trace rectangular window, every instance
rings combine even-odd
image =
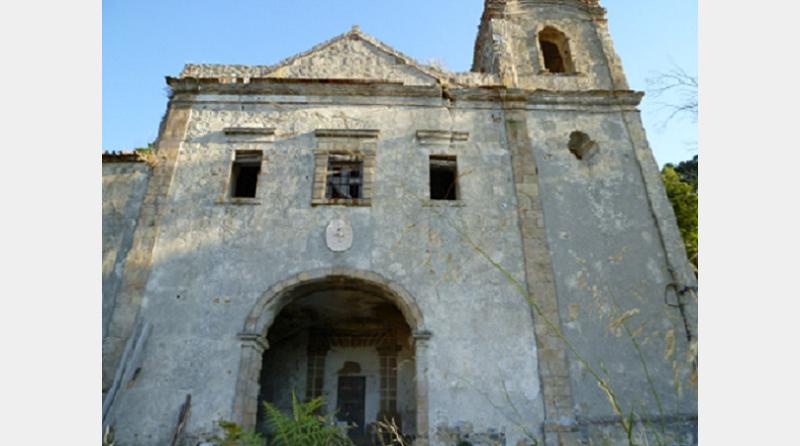
[[[380,410],[385,413],[390,414],[394,414],[397,409],[397,356],[380,356]]]
[[[235,155],[235,159],[233,164],[231,178],[231,197],[236,198],[255,198],[258,178],[261,169],[262,155],[262,151],[237,151]]]
[[[430,158],[430,196],[431,200],[458,200],[458,190],[457,177],[458,179],[456,156],[436,156],[432,155]]]
[[[326,199],[359,199],[363,198],[363,160],[355,156],[332,154],[328,158],[328,163],[326,189]]]
[[[322,395],[323,391],[324,378],[325,360],[326,359],[324,355],[308,355],[307,375],[306,394],[306,399],[309,400],[316,398]]]

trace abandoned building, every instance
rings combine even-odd
[[[697,443],[696,338],[696,283],[637,108],[644,94],[630,89],[611,40],[604,8],[595,0],[486,0],[476,39],[472,71],[456,73],[420,63],[356,28],[275,65],[187,65],[179,75],[165,78],[171,94],[152,153],[103,154],[103,424],[114,427],[119,444],[129,446],[198,445],[217,433],[220,419],[265,431],[262,400],[289,409],[292,399],[325,398],[325,412],[352,426],[348,433],[357,444],[374,444],[376,421],[392,418],[414,445],[576,445],[627,444],[627,432],[652,444],[681,445]]]

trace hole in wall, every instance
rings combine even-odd
[[[569,151],[579,160],[587,159],[594,155],[598,150],[597,144],[585,133],[579,131],[573,131],[570,135],[568,146]]]

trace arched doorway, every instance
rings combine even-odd
[[[430,335],[425,328],[422,316],[413,298],[399,286],[374,273],[339,269],[326,269],[301,274],[274,286],[261,297],[252,310],[239,337],[242,341],[242,356],[233,410],[234,417],[245,426],[263,428],[260,403],[265,400],[289,410],[293,391],[302,401],[321,396],[325,401],[325,411],[336,414],[338,420],[358,426],[349,433],[358,444],[371,444],[374,421],[393,418],[404,434],[415,438],[417,444],[425,444],[428,435],[426,368],[426,342]]]

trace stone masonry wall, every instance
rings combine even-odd
[[[103,162],[103,218],[102,233],[103,255],[103,302],[102,306],[103,322],[103,337],[107,335],[108,326],[121,280],[122,271],[127,254],[131,246],[133,235],[149,177],[150,169],[148,165],[142,162]]]
[[[198,96],[178,150],[170,194],[164,201],[140,314],[154,325],[140,375],[121,397],[115,412],[120,439],[131,445],[157,444],[169,435],[186,392],[193,394],[193,409],[187,432],[196,436],[213,431],[215,419],[230,417],[241,353],[238,335],[254,302],[273,284],[304,271],[337,266],[375,272],[400,285],[414,297],[432,334],[422,359],[427,368],[429,438],[432,445],[445,445],[453,435],[504,439],[510,445],[523,438],[522,428],[540,434],[547,412],[555,415],[544,427],[556,433],[560,424],[584,438],[618,434],[617,415],[585,366],[602,371],[622,407],[650,420],[662,420],[689,434],[697,410],[687,344],[680,312],[664,303],[670,279],[659,228],[649,201],[660,197],[641,164],[642,133],[630,125],[632,117],[610,108],[521,105],[511,114],[498,103],[462,102],[445,107],[439,98],[421,98],[392,105],[389,98],[339,98],[339,104],[321,104],[308,97],[292,103],[260,97],[247,104],[231,104],[224,97]],[[317,128],[378,129],[373,200],[370,207],[311,206]],[[538,270],[524,271],[549,249],[557,303],[545,304],[550,318],[557,323],[582,360],[534,326],[541,324],[509,278],[488,262],[479,249],[539,298],[543,297]],[[265,151],[256,199],[240,203],[225,198],[233,154],[236,149]],[[427,200],[428,155],[449,154],[458,156],[460,202],[443,204]],[[324,228],[333,217],[349,219],[354,229],[354,247],[343,253],[333,253],[324,245]],[[257,124],[277,129],[268,142],[233,141],[222,132],[225,127]],[[467,142],[419,141],[417,130],[468,131]],[[541,214],[527,221],[518,214],[519,198],[533,191],[541,198]],[[584,131],[595,147],[580,161],[569,149],[570,134]],[[546,238],[531,244],[531,254],[523,261],[523,242],[531,224]],[[526,121],[522,135],[505,121]],[[567,360],[568,375],[552,365]],[[547,380],[569,378],[555,387]],[[556,400],[546,396],[561,387]]]
[[[529,112],[530,134],[539,171],[540,187],[544,210],[544,222],[552,256],[558,294],[560,316],[566,336],[588,363],[601,372],[614,391],[625,413],[632,411],[646,419],[663,415],[691,418],[696,416],[697,389],[693,379],[693,352],[688,343],[680,310],[667,304],[676,300],[668,294],[673,280],[663,246],[674,246],[675,240],[663,241],[647,191],[654,179],[643,176],[635,148],[643,142],[644,134],[628,129],[629,117],[617,112],[578,113],[540,110]],[[570,354],[570,371],[577,418],[582,424],[605,423],[617,415],[585,365]],[[585,132],[596,146],[588,156],[578,160],[567,148],[573,131]],[[663,191],[654,198],[666,201]],[[695,333],[697,321],[688,321]],[[685,255],[680,266],[686,268]]]
[[[629,90],[602,11],[594,1],[488,1],[476,48],[475,68],[485,73],[468,75],[432,71],[355,30],[275,66],[187,66],[181,79],[169,78],[177,93],[171,98],[150,175],[139,168],[104,166],[104,389],[108,386],[125,341],[138,317],[153,324],[141,366],[130,385],[121,390],[111,414],[120,442],[128,446],[166,445],[187,392],[193,399],[185,437],[199,440],[213,431],[219,418],[242,420],[256,411],[255,396],[260,354],[268,346],[259,333],[242,332],[246,319],[272,286],[311,271],[348,270],[360,277],[378,277],[402,289],[425,326],[415,335],[417,373],[425,371],[415,390],[427,411],[414,421],[426,431],[418,445],[446,446],[467,440],[476,445],[524,445],[529,433],[542,445],[614,444],[624,437],[620,415],[635,414],[635,435],[649,442],[657,434],[665,444],[696,445],[697,405],[695,360],[697,331],[695,283],[636,108],[641,96]],[[322,198],[312,202],[316,167],[326,165],[320,152],[332,147],[366,152],[369,199],[356,206],[331,205]],[[577,74],[543,74],[536,37],[543,26],[554,26],[568,36]],[[255,199],[230,199],[230,173],[236,150],[260,150],[264,154]],[[428,199],[429,155],[457,156],[458,201],[436,203]],[[325,227],[334,219],[346,220],[354,231],[352,248],[334,253],[325,245]],[[337,82],[299,82],[297,78],[332,78]],[[528,292],[542,311],[535,312],[522,294]],[[229,79],[242,73],[271,79]],[[357,142],[339,140],[345,129]]]
[[[238,335],[253,304],[269,286],[303,271],[339,266],[375,272],[405,288],[416,300],[432,333],[423,361],[427,367],[430,438],[437,445],[435,432],[469,422],[476,433],[503,432],[511,445],[523,438],[520,425],[537,432],[543,419],[531,309],[512,283],[462,238],[464,234],[520,281],[524,278],[514,187],[499,106],[447,109],[437,97],[391,103],[389,98],[339,98],[339,104],[322,104],[308,97],[294,103],[280,102],[280,98],[257,98],[258,103],[217,102],[209,95],[193,106],[185,140],[181,144],[169,198],[161,218],[141,313],[154,326],[141,371],[116,408],[120,440],[131,446],[163,443],[170,434],[185,393],[192,393],[193,409],[186,432],[196,434],[212,430],[216,419],[230,417],[241,351]],[[316,128],[378,129],[374,196],[371,207],[311,206]],[[263,149],[264,159],[256,200],[241,205],[223,198],[234,149]],[[450,206],[428,201],[428,157],[432,152],[457,155],[462,200]],[[324,245],[324,228],[333,217],[349,219],[354,231],[353,247],[345,253],[333,253]],[[222,129],[245,124],[276,128],[274,141],[263,143],[230,142]],[[469,131],[469,139],[464,143],[422,144],[415,137],[417,130]],[[506,405],[507,397],[514,402],[519,414]]]

